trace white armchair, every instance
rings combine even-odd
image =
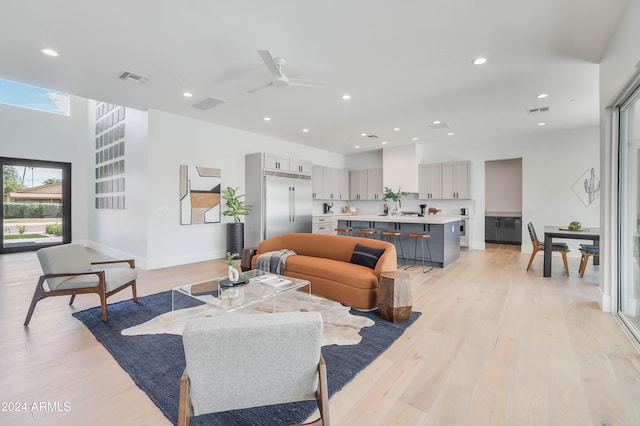
[[[137,302],[136,284],[137,274],[134,260],[120,260],[96,262],[90,262],[88,255],[84,246],[80,244],[64,244],[38,250],[37,255],[44,273],[39,279],[24,324],[28,325],[39,300],[52,296],[71,295],[70,305],[73,304],[76,294],[95,293],[100,297],[102,309],[102,318],[104,322],[108,322],[108,317],[106,299],[113,294],[127,287],[131,286],[133,294],[133,300]],[[126,267],[103,268],[108,265],[126,264]],[[43,286],[46,280],[48,290]]]
[[[186,365],[180,385],[179,425],[190,425],[192,416],[223,411],[315,399],[319,406],[320,419],[308,424],[329,425],[328,394],[325,363],[320,350],[323,324],[321,315],[316,312],[290,312],[290,313],[222,315],[193,321],[185,326],[183,337]]]

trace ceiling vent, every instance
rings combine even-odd
[[[528,114],[537,114],[546,112],[550,111],[550,107],[548,106],[544,106],[546,107],[542,107],[529,109],[527,111]]]
[[[444,122],[440,122],[436,123],[433,123],[429,125],[430,128],[435,129],[439,129],[448,128],[450,127],[448,123]]]
[[[207,110],[219,105],[220,105],[226,102],[225,100],[220,99],[213,97],[208,97],[192,105],[192,107],[201,110]]]
[[[118,78],[125,81],[141,84],[145,83],[149,81],[149,79],[140,75],[133,73],[125,71],[122,72],[122,73],[118,75]]]

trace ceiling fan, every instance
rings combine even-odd
[[[268,50],[258,50],[259,54],[265,63],[272,75],[272,81],[267,84],[254,89],[249,90],[247,93],[252,93],[261,90],[270,86],[283,87],[291,86],[314,87],[320,88],[328,86],[326,83],[303,79],[291,78],[287,77],[283,72],[283,68],[286,63],[285,59],[281,57],[273,58]]]

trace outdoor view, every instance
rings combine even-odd
[[[35,246],[62,242],[62,169],[3,164],[3,247],[7,248],[30,245]]]

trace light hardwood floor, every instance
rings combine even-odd
[[[329,401],[333,425],[640,425],[640,356],[611,315],[600,312],[597,303],[596,270],[590,265],[582,280],[577,273],[578,259],[570,259],[571,277],[565,277],[561,260],[554,258],[553,279],[542,278],[542,255],[538,256],[529,272],[524,271],[529,257],[510,246],[491,246],[485,251],[463,252],[461,259],[450,267],[423,274],[412,272],[413,307],[423,315],[396,343]],[[29,328],[22,325],[40,269],[34,253],[0,255],[1,404],[5,410],[8,403],[27,403],[27,412],[0,411],[0,424],[79,425],[162,425],[170,423],[81,323],[71,316],[71,312],[98,305],[93,295],[78,296],[73,307],[68,306],[68,297],[56,297],[39,302]],[[138,287],[141,296],[225,273],[226,265],[220,260],[151,271],[141,271]],[[127,290],[111,298],[111,302],[132,297]],[[32,403],[50,403],[47,410],[32,410]]]

